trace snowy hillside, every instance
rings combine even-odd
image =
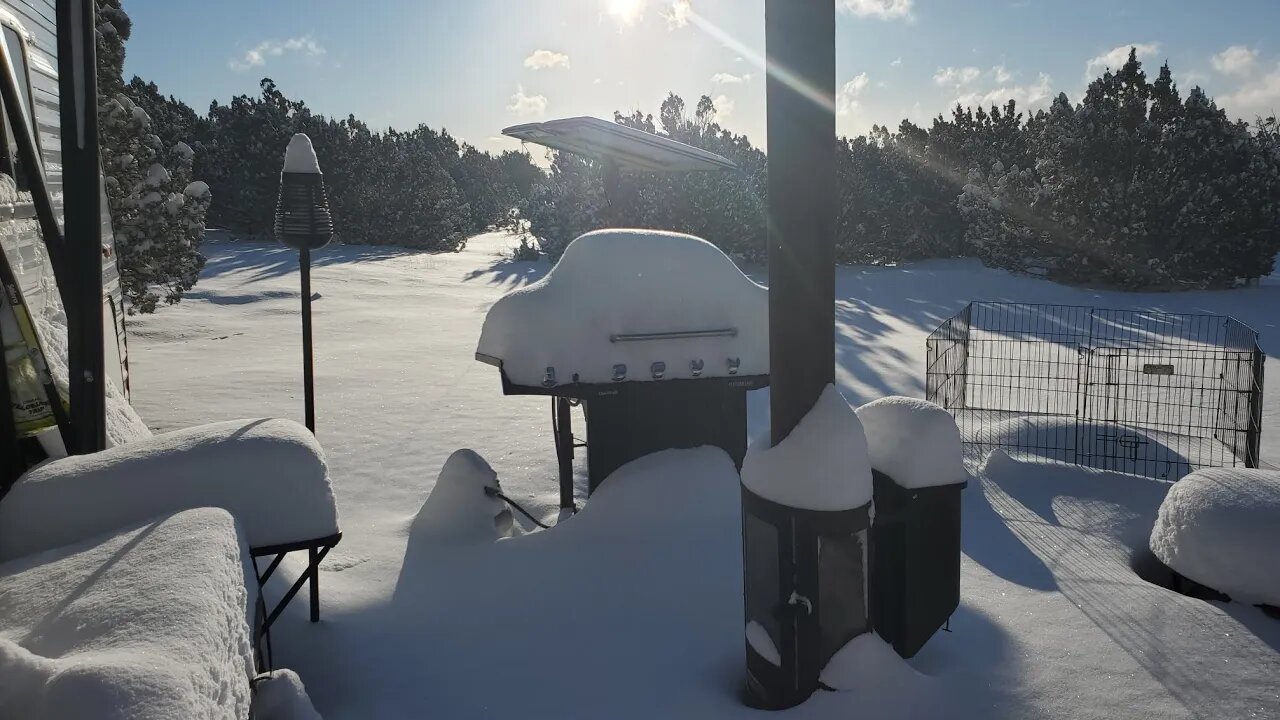
[[[516,239],[492,233],[475,238],[461,254],[430,254],[384,247],[330,247],[315,253],[313,274],[318,438],[326,451],[346,537],[322,565],[323,622],[312,626],[297,602],[272,631],[277,664],[297,670],[323,717],[720,718],[755,716],[736,697],[744,673],[737,477],[726,457],[714,450],[677,451],[637,462],[563,528],[448,553],[413,523],[445,460],[458,448],[474,448],[496,471],[504,491],[551,524],[557,509],[555,457],[546,398],[502,397],[497,370],[473,359],[485,312],[498,297],[545,276],[548,265],[503,260]],[[853,693],[821,694],[785,716],[798,718],[881,717],[1280,717],[1280,622],[1247,605],[1203,603],[1145,583],[1128,567],[1134,550],[1144,548],[1167,485],[1100,471],[1027,465],[997,453],[965,491],[962,602],[948,633],[939,633],[910,664],[916,672],[893,672]],[[209,258],[199,285],[178,305],[131,321],[129,346],[135,407],[157,432],[244,416],[302,417],[296,252],[274,245],[219,242],[204,246]],[[893,268],[841,269],[837,281],[837,384],[854,405],[892,394],[923,396],[925,335],[972,299],[1013,300],[1231,315],[1257,329],[1270,359],[1261,445],[1264,459],[1280,465],[1280,279],[1232,292],[1134,294],[1076,289],[987,269],[973,261],[934,261]],[[751,397],[751,435],[767,431],[767,390]],[[585,494],[585,469],[579,459],[579,495]]]

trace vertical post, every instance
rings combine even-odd
[[[305,423],[307,428],[314,434],[315,428],[314,383],[312,329],[310,274],[311,264],[309,247],[303,246],[299,252],[299,259],[301,282],[301,302],[303,345],[303,356]]]
[[[835,98],[835,3],[830,0],[766,0],[770,371],[771,379],[771,438],[774,446],[785,440],[834,380],[835,235],[837,214]],[[776,579],[760,584],[765,590],[792,589],[792,597],[820,598],[819,514],[788,508],[758,498],[744,488],[744,566],[747,618],[752,621],[752,605],[777,619],[776,660],[759,665],[762,654],[748,650],[747,671],[750,701],[761,707],[780,709],[799,705],[817,689],[820,672],[827,659],[814,601],[804,603],[785,601],[771,608],[759,606],[779,600],[758,596],[751,579],[777,572]],[[858,589],[859,600],[865,593],[865,576]]]
[[[318,582],[319,574],[318,565],[320,560],[317,549],[311,546],[308,550],[309,596],[309,602],[310,622],[315,623],[319,621],[319,591]]]
[[[102,204],[97,113],[96,32],[95,3],[91,0],[58,0],[56,8],[60,106],[62,179],[64,200],[66,264],[72,287],[61,289],[67,299],[70,423],[73,428],[71,454],[91,453],[105,448],[104,344],[102,282]],[[42,166],[32,165],[33,173]]]
[[[774,445],[785,438],[834,379],[834,240],[837,216],[835,99],[835,4],[829,0],[766,0],[768,182],[771,433]]]
[[[568,398],[556,396],[555,400],[557,420],[556,425],[556,444],[559,475],[560,509],[575,510],[572,460],[574,455],[571,409]]]
[[[1251,468],[1256,468],[1260,466],[1260,437],[1261,433],[1265,354],[1255,345],[1253,356],[1251,379],[1252,383],[1248,396],[1249,400],[1249,410],[1248,429],[1246,435],[1246,449],[1245,466]]]

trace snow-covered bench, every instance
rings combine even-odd
[[[165,514],[198,507],[217,507],[229,511],[242,527],[252,557],[275,556],[257,581],[265,583],[289,551],[308,551],[308,567],[263,621],[268,628],[305,582],[310,584],[311,620],[318,620],[318,564],[341,537],[336,507],[322,450],[311,433],[295,422],[276,418],[220,422],[139,439],[93,454],[63,458],[43,464],[26,473],[0,502],[0,562],[61,546]]]
[[[0,563],[0,718],[75,719],[249,718],[254,661],[251,633],[253,575],[245,540],[231,515],[222,509],[205,508],[164,515],[117,531]]]

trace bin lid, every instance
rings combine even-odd
[[[604,163],[613,162],[620,170],[648,172],[733,171],[738,167],[727,158],[665,137],[593,117],[576,117],[512,126],[503,130],[503,134],[514,138],[582,156]]]

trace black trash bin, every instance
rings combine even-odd
[[[891,477],[873,470],[875,512],[870,535],[870,610],[872,623],[877,633],[904,658],[911,658],[947,622],[958,606],[960,597],[961,493],[968,483],[960,483],[914,489],[900,487]]]

